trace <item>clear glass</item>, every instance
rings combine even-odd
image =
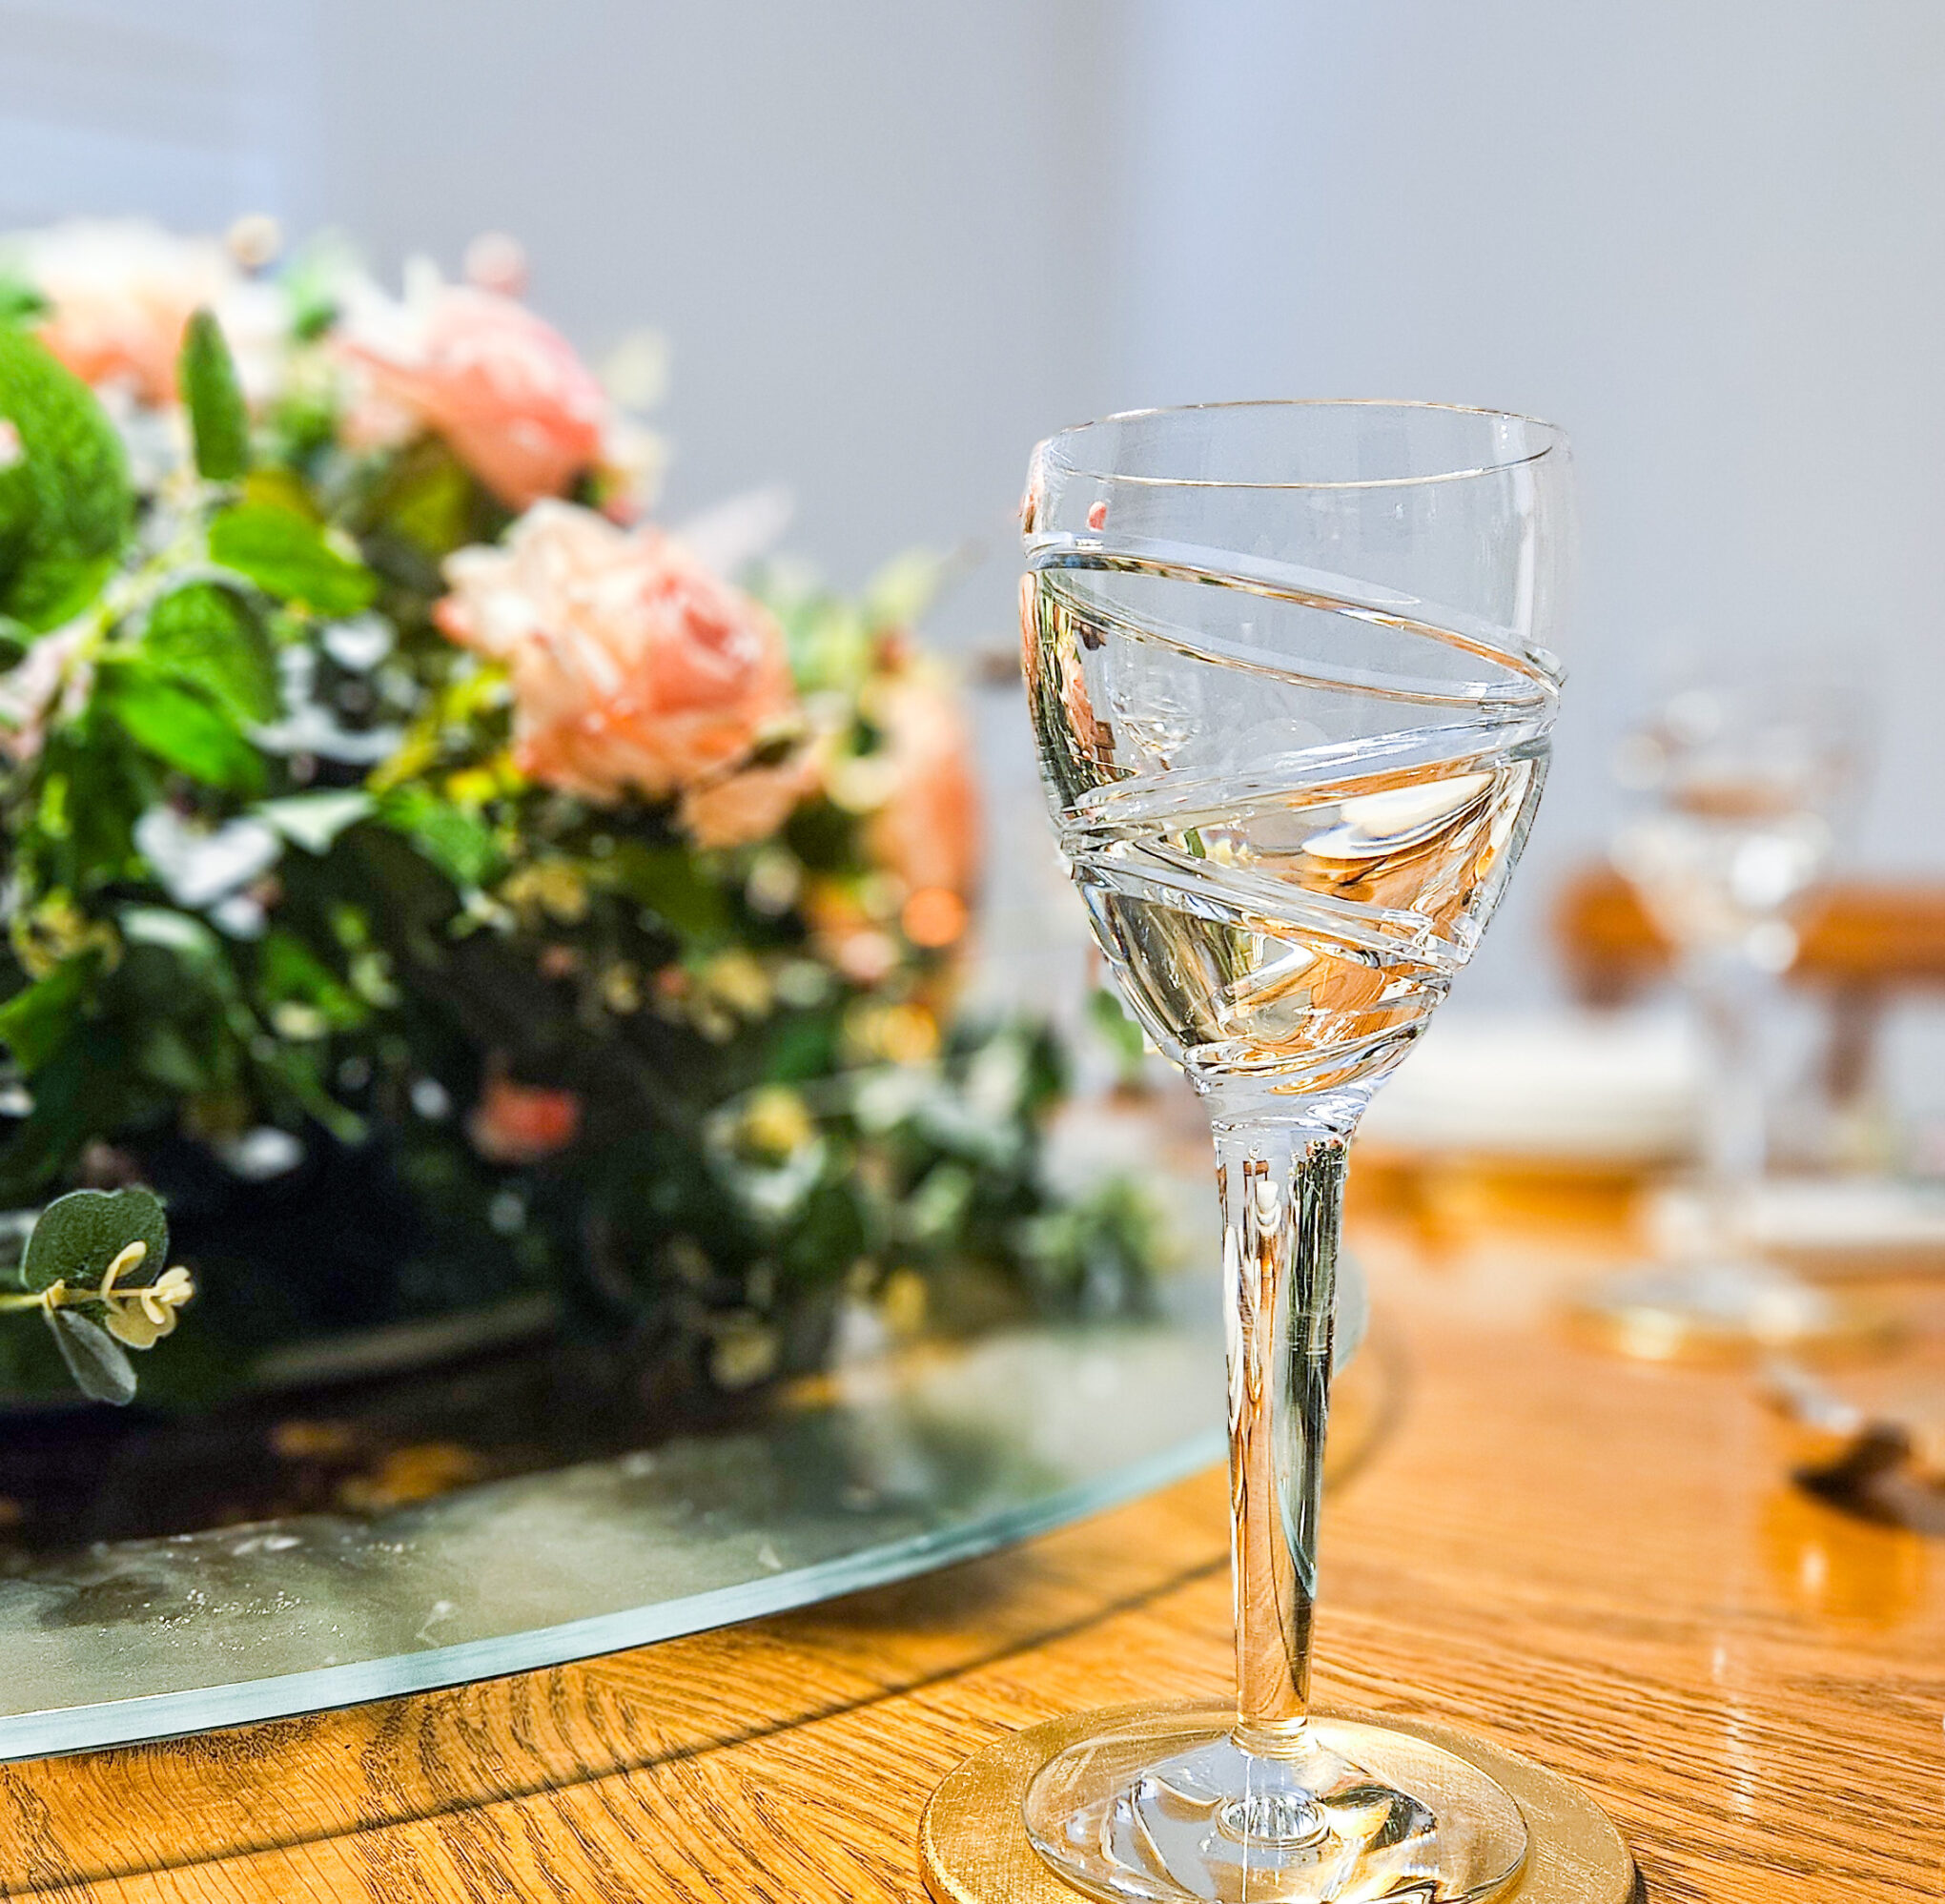
[[[1517,1808],[1484,1773],[1413,1738],[1311,1714],[1308,1696],[1320,1481],[1328,1413],[1345,1148],[1370,1094],[1404,1054],[1475,947],[1516,863],[1541,792],[1561,673],[1553,645],[1570,544],[1568,450],[1557,430],[1520,417],[1425,404],[1291,402],[1210,406],[1116,417],[1055,436],[1035,449],[1024,506],[1023,655],[1046,791],[1074,878],[1128,1004],[1204,1097],[1215,1133],[1225,1281],[1238,1680],[1234,1722],[1212,1726],[1205,1710],[1155,1714],[1083,1740],[1043,1767],[1026,1797],[1025,1826],[1039,1853],[1075,1888],[1111,1900],[1484,1897],[1518,1870],[1526,1839]]]
[[[1767,631],[1759,644],[1726,643],[1670,658],[1616,754],[1615,772],[1626,805],[1612,857],[1674,952],[1704,1058],[1704,1099],[1696,1221],[1677,1239],[1669,1262],[1603,1279],[1581,1301],[1624,1345],[1653,1356],[1814,1345],[1868,1330],[1869,1313],[1764,1259],[1749,1241],[1749,1216],[1768,1161],[1761,1036],[1775,980],[1796,957],[1799,921],[1853,829],[1869,723],[1856,667],[1839,668],[1828,647],[1784,642]]]

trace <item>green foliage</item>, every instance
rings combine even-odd
[[[103,665],[95,705],[140,747],[170,767],[209,787],[243,793],[260,792],[266,776],[263,757],[215,701],[151,667],[117,662]]]
[[[335,549],[318,524],[291,509],[269,502],[248,502],[220,512],[210,524],[211,559],[248,578],[276,600],[300,604],[323,616],[351,616],[370,606],[377,595],[377,579],[358,562]]]
[[[1146,1048],[1144,1035],[1140,1028],[1127,1013],[1118,994],[1107,987],[1095,987],[1088,1001],[1089,1023],[1110,1050],[1122,1081],[1130,1083],[1141,1069]]]
[[[34,287],[5,271],[0,269],[0,323],[20,323],[29,321],[42,315],[47,309],[46,300]]]
[[[378,816],[382,824],[411,839],[427,860],[460,888],[478,888],[485,883],[502,869],[504,859],[490,830],[475,817],[419,784],[409,784],[388,792],[378,804]]]
[[[299,1004],[316,1013],[321,1029],[353,1030],[364,1023],[370,1011],[301,940],[286,932],[272,932],[264,941],[259,955],[260,984],[265,997],[274,1004]]]
[[[36,340],[15,326],[0,321],[0,418],[10,423],[19,440],[19,458],[0,470],[0,611],[31,630],[46,630],[72,618],[92,601],[128,538],[135,503],[120,438],[93,395]]]
[[[692,853],[674,846],[657,846],[626,839],[589,870],[593,876],[656,914],[683,937],[706,944],[724,937],[730,926],[730,909],[722,891],[706,875]]]
[[[98,964],[98,956],[92,952],[66,960],[42,978],[16,993],[0,1007],[0,1037],[16,1061],[30,1072],[39,1070],[61,1045],[88,992]]]
[[[29,1290],[41,1292],[58,1280],[95,1288],[114,1259],[131,1244],[139,1240],[147,1246],[146,1263],[153,1274],[166,1262],[169,1251],[169,1225],[160,1200],[149,1190],[133,1188],[110,1192],[80,1190],[56,1198],[42,1211],[26,1246],[20,1268],[21,1282]]]
[[[258,618],[232,588],[212,582],[192,582],[162,596],[152,607],[142,637],[141,651],[158,673],[202,692],[238,727],[271,722],[278,712],[277,678],[272,646]]]
[[[199,308],[186,327],[177,368],[177,381],[190,417],[196,470],[206,479],[224,481],[235,481],[244,474],[250,463],[249,416],[234,360],[213,312]]]
[[[86,1316],[65,1308],[44,1312],[63,1361],[77,1386],[89,1399],[124,1406],[134,1399],[138,1380],[127,1352],[100,1325]]]

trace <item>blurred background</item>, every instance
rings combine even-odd
[[[531,300],[592,354],[646,322],[671,340],[669,516],[771,481],[797,499],[788,543],[847,586],[908,544],[965,548],[972,564],[932,631],[967,652],[1012,645],[1013,511],[1029,444],[1053,427],[1116,407],[1271,394],[1421,396],[1538,412],[1570,430],[1583,483],[1582,586],[1554,777],[1522,877],[1453,1010],[1454,1020],[1565,995],[1548,923],[1569,870],[1601,862],[1617,820],[1609,757],[1654,654],[1787,639],[1824,645],[1869,692],[1868,785],[1834,871],[1935,875],[1945,757],[1935,737],[1945,661],[1934,616],[1945,588],[1945,364],[1936,316],[1944,302],[1945,13],[1928,0],[1741,0],[1563,9],[1540,0],[1373,0],[1357,8],[1257,0],[988,0],[965,9],[829,0],[813,8],[724,0],[706,8],[601,0],[0,0],[0,227],[132,212],[193,230],[268,211],[292,234],[338,227],[389,276],[415,251],[456,272],[465,242],[486,229],[515,234],[531,255]],[[1876,1057],[1908,1133],[1945,1114],[1945,1032],[1923,993],[1898,994]]]

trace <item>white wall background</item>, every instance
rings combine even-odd
[[[1600,848],[1607,722],[1642,652],[1678,629],[1700,641],[1771,627],[1876,646],[1890,691],[1867,862],[1937,866],[1944,807],[1945,579],[1945,9],[1935,0],[982,0],[963,5],[783,0],[0,0],[0,217],[136,210],[204,226],[264,206],[297,226],[341,224],[388,270],[416,249],[454,268],[464,240],[487,226],[520,234],[534,256],[534,300],[591,349],[646,320],[675,342],[673,509],[777,479],[799,495],[794,543],[848,583],[906,543],[982,541],[992,557],[943,616],[952,638],[1009,641],[1011,511],[1033,438],[1106,406],[1254,394],[1417,394],[1539,411],[1573,432],[1584,486],[1583,603],[1556,776],[1525,874],[1464,993],[1477,1004],[1528,996],[1551,871]]]
[[[1570,430],[1582,482],[1581,603],[1553,778],[1521,880],[1461,996],[1512,1002],[1525,992],[1554,870],[1599,849],[1611,716],[1647,651],[1676,632],[1702,643],[1776,630],[1881,654],[1886,724],[1862,852],[1867,865],[1939,865],[1945,803],[1945,7],[1922,0],[1633,0],[1619,8],[1570,0],[1141,1],[1122,122],[1131,128],[1131,218],[1117,258],[1116,399],[1164,400],[1278,392],[1437,397],[1540,413]]]

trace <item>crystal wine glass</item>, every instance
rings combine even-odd
[[[1673,1263],[1603,1277],[1577,1302],[1620,1345],[1650,1356],[1817,1345],[1870,1338],[1879,1321],[1873,1309],[1809,1283],[1765,1259],[1747,1241],[1748,1219],[1768,1161],[1759,1033],[1774,978],[1795,960],[1800,917],[1851,832],[1869,726],[1853,654],[1839,659],[1826,644],[1793,645],[1765,628],[1761,641],[1685,653],[1655,681],[1645,708],[1618,747],[1614,768],[1626,804],[1611,855],[1673,951],[1705,1054],[1699,1220],[1677,1243]]]
[[[1024,506],[1023,657],[1047,797],[1098,942],[1143,1027],[1202,1094],[1213,1125],[1223,1233],[1238,1684],[1235,1708],[1163,1709],[1083,1737],[1038,1771],[1024,1804],[1031,1842],[1069,1883],[1100,1898],[1280,1900],[1484,1897],[1520,1867],[1526,1837],[1517,1806],[1467,1761],[1402,1733],[1308,1711],[1316,1545],[1335,1317],[1337,1250],[1346,1148],[1361,1113],[1473,952],[1518,857],[1541,794],[1561,672],[1552,648],[1568,550],[1569,456],[1559,431],[1518,416],[1420,403],[1291,401],[1160,410],[1115,417],[1054,436],[1034,450]]]

